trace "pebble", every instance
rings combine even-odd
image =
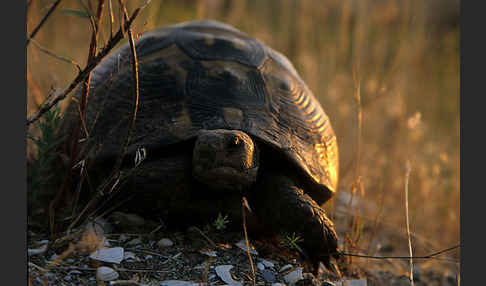
[[[166,280],[159,283],[159,286],[199,286],[200,284],[196,282],[191,281],[173,280]]]
[[[113,269],[109,267],[103,266],[97,268],[96,275],[97,280],[105,281],[109,281],[117,279],[119,276],[119,274]]]
[[[134,253],[129,251],[125,251],[124,253],[124,257],[123,260],[128,261],[140,261],[140,259],[138,259]]]
[[[245,240],[241,240],[237,243],[234,244],[241,249],[246,253],[247,253],[247,247],[246,242]],[[250,254],[257,255],[258,255],[258,253],[252,245],[250,243]]]
[[[230,270],[234,267],[231,265],[221,265],[216,267],[215,268],[216,274],[219,276],[222,281],[226,283],[230,286],[243,286],[243,283],[238,281],[234,280],[230,272]]]
[[[285,274],[283,278],[285,282],[291,285],[295,284],[298,281],[304,279],[303,277],[302,270],[304,270],[300,267],[296,267],[296,268],[290,271],[286,274]]]
[[[326,281],[322,282],[321,286],[337,286],[335,284],[329,281]]]
[[[273,268],[275,265],[275,263],[271,261],[263,259],[262,261],[261,259],[261,263],[266,267],[268,267]]]
[[[118,264],[123,260],[124,256],[124,249],[121,247],[116,247],[112,248],[102,248],[97,250],[92,253],[88,256],[92,259],[109,263],[114,263]]]
[[[217,257],[217,252],[213,250],[201,250],[200,253],[205,255],[208,256],[213,257]]]
[[[134,246],[142,244],[142,240],[138,237],[136,238],[135,238],[127,242],[126,245],[130,246]]]
[[[276,277],[275,273],[271,270],[267,269],[265,269],[262,271],[262,275],[264,279],[267,283],[272,283],[276,282]]]
[[[263,263],[259,262],[258,264],[257,262],[257,268],[262,271],[266,268],[265,267]]]
[[[280,269],[280,272],[284,272],[292,268],[293,266],[289,264],[285,265]]]
[[[42,254],[46,252],[48,244],[45,244],[43,245],[38,248],[32,249],[28,249],[28,256]]]
[[[170,239],[166,238],[162,238],[162,239],[158,241],[157,245],[161,248],[163,248],[173,246],[174,243]]]

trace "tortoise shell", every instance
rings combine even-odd
[[[145,33],[135,42],[139,67],[140,96],[135,126],[129,146],[129,152],[134,152],[137,148],[151,146],[163,147],[193,138],[203,129],[238,129],[274,147],[287,157],[320,190],[311,196],[318,201],[326,201],[335,191],[338,179],[338,151],[336,138],[328,117],[317,100],[286,57],[236,29],[228,25],[213,21],[198,21],[183,23]],[[103,146],[101,155],[117,154],[126,136],[134,100],[134,84],[132,78],[130,45],[126,44],[109,56],[93,71],[85,120],[92,139]]]

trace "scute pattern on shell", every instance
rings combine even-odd
[[[133,152],[142,145],[147,149],[161,147],[192,138],[202,129],[239,129],[277,148],[322,189],[311,196],[319,203],[326,201],[336,189],[338,177],[338,151],[335,135],[328,118],[319,103],[286,57],[230,26],[213,21],[198,21],[182,23],[146,33],[135,42],[139,64],[140,97],[135,130],[128,151]],[[126,134],[134,93],[134,86],[131,76],[130,53],[129,46],[125,45],[105,59],[93,72],[90,97],[85,119],[94,143],[103,143],[102,156],[117,155]],[[68,110],[75,117],[76,110],[72,103]]]

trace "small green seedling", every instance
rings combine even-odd
[[[281,238],[280,242],[281,246],[283,246],[292,250],[296,250],[300,252],[302,252],[302,250],[300,246],[297,244],[303,242],[303,238],[302,238],[294,232],[291,235],[287,234],[282,235],[280,236]]]
[[[214,222],[213,224],[216,229],[219,230],[224,230],[229,222],[228,217],[227,215],[223,216],[219,213],[217,218]]]

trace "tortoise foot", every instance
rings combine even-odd
[[[333,224],[327,217],[324,210],[308,195],[301,189],[289,178],[277,175],[269,178],[263,183],[255,203],[257,207],[257,215],[262,219],[264,224],[270,228],[275,233],[294,233],[303,239],[300,244],[304,253],[316,268],[320,260],[328,269],[331,268],[330,260],[332,256],[337,256],[337,236]]]

